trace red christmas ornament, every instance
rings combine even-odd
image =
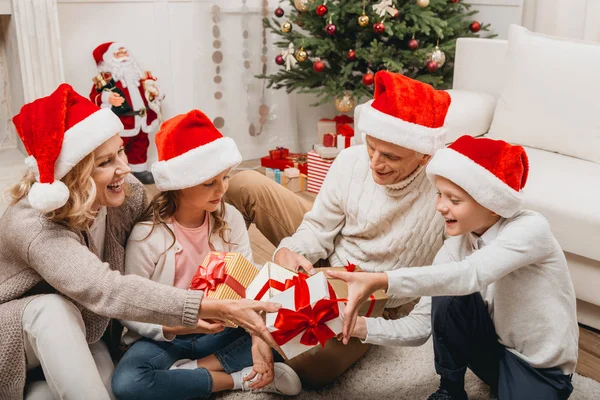
[[[275,16],[279,18],[283,17],[285,13],[283,9],[281,7],[277,7],[274,12]]]
[[[436,62],[434,61],[429,61],[426,66],[427,69],[430,73],[434,73],[438,70],[438,66]]]
[[[469,27],[470,31],[474,33],[478,32],[481,28],[481,24],[479,22],[475,21],[473,21],[470,25]]]
[[[385,24],[384,26],[383,22],[378,22],[373,25],[373,31],[378,34],[380,34],[384,32],[385,30]]]
[[[328,13],[328,9],[326,5],[319,5],[316,9],[316,14],[321,17],[327,14]]]
[[[415,39],[413,38],[408,41],[408,49],[412,51],[415,51],[419,46],[419,42]]]
[[[333,36],[336,32],[337,28],[335,24],[329,23],[326,27],[325,29],[327,34],[331,36]]]
[[[371,73],[367,73],[363,75],[362,80],[363,84],[367,86],[369,86],[373,84],[374,80],[374,75]]]
[[[280,54],[276,56],[275,59],[276,64],[281,65],[283,65],[285,61],[284,60],[283,56]]]
[[[322,61],[318,60],[313,63],[313,70],[318,73],[319,73],[323,72],[325,68],[325,64]]]
[[[352,49],[349,49],[347,53],[347,59],[351,61],[356,59],[356,51]]]

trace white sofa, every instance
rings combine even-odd
[[[579,75],[592,73],[590,68],[581,68],[583,62],[594,62],[600,59],[600,44],[583,43],[533,34],[520,27],[512,27],[508,40],[463,38],[457,41],[453,88],[451,92],[472,93],[486,93],[477,107],[465,107],[458,97],[456,106],[463,110],[463,118],[469,118],[465,109],[472,108],[476,114],[471,116],[480,126],[482,115],[487,118],[488,136],[523,145],[526,149],[530,163],[530,174],[525,190],[525,208],[540,212],[549,220],[554,234],[564,250],[576,291],[579,323],[600,329],[600,161],[600,92],[596,91],[600,81],[596,64],[593,78]],[[525,47],[515,48],[515,35],[527,35]],[[481,128],[477,126],[470,132],[460,132],[460,128],[455,127],[453,136],[460,134],[482,134]],[[486,99],[486,94],[495,97],[491,109]],[[579,113],[585,121],[572,120]],[[514,77],[515,71],[529,76]],[[522,62],[522,70],[514,65]],[[526,98],[514,99],[516,94]],[[563,46],[558,51],[553,46]],[[545,124],[552,124],[539,130]]]

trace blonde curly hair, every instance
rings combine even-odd
[[[152,222],[152,228],[144,240],[148,238],[152,233],[157,225],[163,225],[172,237],[173,241],[167,250],[173,247],[176,240],[174,232],[169,228],[168,224],[175,213],[177,208],[179,192],[177,189],[172,191],[166,191],[157,193],[140,218],[138,222]],[[220,207],[215,211],[211,212],[214,222],[210,234],[218,234],[226,244],[233,244],[226,239],[226,232],[231,230],[225,220],[225,201],[221,199]],[[215,250],[210,242],[209,243],[211,250]]]
[[[96,212],[92,210],[97,190],[92,174],[95,168],[95,157],[93,151],[73,167],[61,180],[68,187],[70,195],[66,204],[60,208],[44,214],[51,221],[63,224],[73,230],[80,231],[87,230],[92,224],[96,216]],[[33,184],[37,181],[34,172],[29,170],[18,183],[8,188],[6,192],[6,197],[10,205],[14,205],[22,199],[27,196]]]

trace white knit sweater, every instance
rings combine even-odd
[[[356,264],[367,271],[388,271],[403,267],[430,265],[442,244],[444,221],[435,211],[435,189],[426,178],[425,169],[421,167],[403,181],[394,185],[384,186],[375,183],[369,165],[370,160],[365,145],[357,145],[342,151],[333,163],[310,212],[306,214],[302,223],[294,235],[281,241],[278,249],[285,247],[302,255],[314,263],[320,259],[327,259],[332,266],[346,265],[346,260]],[[405,303],[409,298],[399,298],[388,301],[388,308]]]

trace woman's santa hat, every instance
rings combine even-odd
[[[208,117],[199,110],[193,110],[187,113],[176,116],[164,122],[155,137],[159,161],[152,164],[152,171],[157,188],[162,191],[177,190],[195,186],[215,177],[226,169],[235,167],[242,161],[242,157],[233,139],[223,136],[214,126]]]
[[[118,42],[107,42],[99,45],[93,51],[93,57],[98,67],[100,67],[105,64],[109,64],[114,58],[114,53],[118,51],[121,47],[127,49],[127,46],[125,44]]]
[[[355,108],[355,124],[360,135],[366,135],[425,154],[433,154],[437,150],[444,147],[447,129],[443,127],[444,122],[451,100],[450,96],[446,91],[433,89],[431,86],[407,77],[401,74],[384,71],[379,71],[375,75],[374,99]]]
[[[119,119],[109,108],[101,109],[89,100],[76,93],[70,85],[63,83],[49,96],[38,99],[23,106],[19,114],[13,117],[13,122],[29,156],[24,162],[35,172],[37,181],[32,186],[28,194],[28,199],[32,207],[43,212],[50,212],[65,205],[69,197],[69,190],[61,180],[75,165],[107,140],[123,130],[123,126]]]
[[[430,180],[434,183],[435,176],[441,176],[453,182],[464,190],[480,204],[486,208],[505,218],[510,218],[522,208],[522,192],[527,180],[529,169],[528,157],[523,147],[512,145],[501,140],[495,140],[487,138],[476,138],[466,135],[456,140],[452,145],[437,152],[427,166],[426,172]]]

